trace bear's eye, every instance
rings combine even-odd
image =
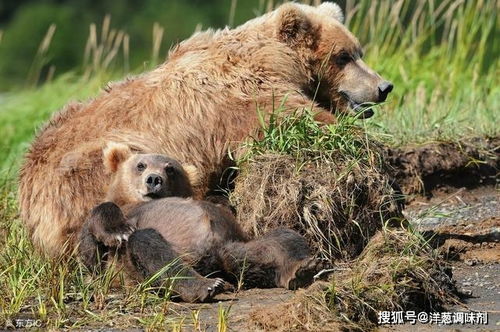
[[[175,172],[175,168],[173,166],[169,165],[165,167],[165,172],[166,170],[167,175],[173,175]]]
[[[348,53],[346,52],[342,52],[336,57],[336,61],[337,65],[341,66],[345,65],[353,60],[352,56]]]
[[[142,172],[143,171],[145,170],[147,166],[143,163],[141,162],[137,164],[137,170]]]

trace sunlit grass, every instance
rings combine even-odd
[[[438,139],[460,140],[464,136],[499,135],[500,79],[499,70],[498,15],[499,3],[494,1],[445,1],[419,0],[414,2],[401,0],[395,1],[383,0],[374,2],[365,0],[361,1],[348,1],[347,25],[365,46],[366,62],[395,84],[395,88],[388,101],[368,124],[376,130],[392,135],[396,144],[420,142]],[[411,5],[415,5],[414,11],[410,12]]]

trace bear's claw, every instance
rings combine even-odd
[[[226,284],[224,280],[220,278],[216,278],[215,281],[211,287],[210,285],[207,289],[209,293],[209,297],[211,298],[218,294],[223,292],[225,289],[225,284]]]
[[[311,258],[303,263],[297,270],[293,279],[289,281],[288,289],[295,289],[307,286],[318,279],[317,278],[323,276],[328,272],[327,267],[331,266],[329,260],[320,258]]]
[[[194,298],[187,300],[190,302],[204,302],[211,301],[215,296],[228,290],[227,283],[223,279],[219,278],[212,279],[210,278],[204,278],[203,284],[205,285],[198,289],[198,295]]]
[[[335,271],[338,269],[330,268],[332,269],[323,269],[316,274],[313,278],[314,281],[320,280],[330,275]]]
[[[129,237],[135,230],[135,228],[131,226],[127,225],[121,229],[117,230],[117,232],[109,233],[108,232],[102,240],[102,242],[108,247],[121,247],[123,243],[127,242],[129,238]]]

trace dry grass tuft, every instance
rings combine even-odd
[[[352,258],[358,255],[372,235],[389,220],[398,220],[402,217],[397,192],[391,187],[391,180],[385,172],[359,159],[354,159],[348,156],[334,160],[307,161],[298,167],[295,159],[289,155],[265,154],[256,157],[241,167],[241,173],[238,177],[231,198],[238,211],[238,221],[248,233],[258,236],[270,230],[281,226],[294,229],[305,236],[313,248],[317,248],[322,256],[329,258]]]
[[[288,302],[273,306],[272,308],[268,307],[256,309],[249,314],[248,326],[248,330],[279,331],[341,331],[343,326],[338,316],[333,315],[325,303],[324,292],[327,284],[323,282],[318,282],[306,290],[299,290],[294,298]]]
[[[366,327],[374,326],[377,321],[379,311],[442,311],[445,305],[456,301],[456,289],[451,277],[451,269],[447,263],[438,257],[436,253],[418,234],[404,229],[392,230],[385,229],[376,234],[370,241],[362,253],[356,260],[350,269],[334,277],[330,288],[327,292],[326,297],[329,307],[343,316],[345,321],[349,322],[354,326]]]
[[[285,227],[293,229],[304,235],[312,246],[325,258],[353,258],[360,253],[371,236],[386,224],[402,220],[402,197],[395,188],[382,156],[382,146],[355,123],[356,118],[340,117],[334,125],[323,125],[315,121],[312,113],[308,110],[299,110],[285,117],[280,116],[284,109],[278,108],[270,117],[269,121],[262,121],[261,133],[258,138],[247,142],[245,155],[239,161],[239,174],[235,181],[235,187],[229,198],[238,212],[238,221],[245,231],[257,237],[276,227]]]

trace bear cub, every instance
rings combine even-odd
[[[239,226],[230,210],[223,205],[192,199],[192,186],[196,181],[196,169],[190,165],[182,165],[177,161],[164,155],[152,154],[134,154],[127,145],[111,143],[103,151],[103,162],[111,177],[111,183],[107,191],[106,202],[99,205],[92,210],[80,233],[79,255],[83,263],[92,271],[100,271],[117,255],[118,260],[132,279],[144,280],[162,270],[155,284],[162,285],[176,277],[172,285],[173,292],[186,302],[202,302],[211,300],[215,295],[242,281],[244,288],[257,287],[261,288],[282,287],[292,289],[307,286],[324,266],[324,262],[313,258],[305,239],[290,229],[276,229],[259,238],[249,240]]]

